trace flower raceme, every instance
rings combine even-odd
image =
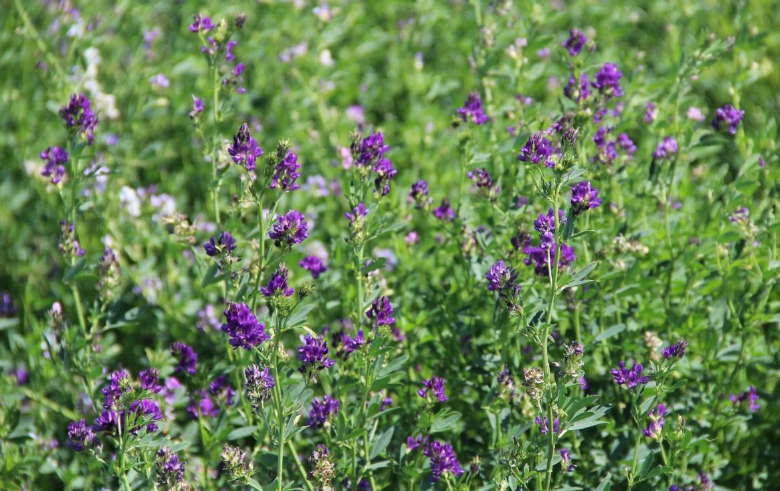
[[[615,382],[619,385],[624,385],[629,389],[634,389],[649,382],[649,377],[645,376],[642,376],[643,366],[633,361],[631,369],[627,368],[624,361],[619,361],[619,368],[615,368],[611,369],[611,373]]]
[[[442,377],[435,376],[428,380],[422,381],[423,387],[417,391],[418,396],[431,402],[429,395],[430,392],[439,402],[445,402],[449,399],[445,392],[445,387],[446,381]]]
[[[259,321],[245,303],[232,303],[228,307],[224,312],[226,320],[221,327],[222,331],[227,332],[230,336],[229,344],[235,349],[241,347],[250,351],[264,342],[270,339],[265,329],[265,324]]]

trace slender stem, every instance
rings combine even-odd
[[[252,306],[252,310],[255,311],[259,295],[258,294],[260,282],[261,282],[265,267],[265,219],[263,216],[263,198],[262,195],[257,204],[259,209],[258,211],[259,219],[260,239],[259,237],[260,245],[260,260],[253,293],[254,295]]]
[[[15,6],[26,28],[31,34],[34,37],[39,49],[44,53],[48,61],[54,68],[57,74],[63,82],[67,83],[68,80],[58,58],[53,55],[35,27],[32,23],[20,0],[14,0]]]
[[[292,440],[288,440],[287,443],[289,449],[295,463],[300,475],[309,491],[315,491],[314,487],[308,479],[306,471],[298,456],[296,449]]]
[[[209,489],[208,461],[207,441],[205,428],[203,424],[203,420],[202,415],[198,407],[198,423],[201,440],[203,455],[203,468],[202,472],[204,489]]]
[[[554,230],[556,253],[553,257],[548,249],[548,269],[550,273],[550,297],[547,315],[547,325],[544,331],[544,337],[542,343],[545,386],[549,388],[550,382],[550,374],[548,354],[548,346],[549,332],[557,291],[558,268],[561,245],[558,240],[560,233],[558,198],[560,186],[556,185],[555,191],[553,197],[553,204],[555,231]],[[555,450],[554,427],[554,420],[552,406],[552,400],[548,400],[547,414],[548,424],[548,440],[547,463],[545,486],[545,490],[549,491],[551,486],[553,467],[553,455]]]
[[[629,482],[628,489],[629,491],[632,487],[635,480],[638,462],[638,454],[641,441],[642,432],[638,430],[633,454],[632,468],[631,475]]]
[[[85,336],[88,335],[86,322],[83,310],[82,302],[80,294],[77,286],[74,283],[71,287],[73,294],[76,306],[77,314],[80,326]]]

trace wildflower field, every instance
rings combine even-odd
[[[780,108],[780,33],[776,2],[768,0],[618,1],[449,0],[215,1],[0,0],[0,486],[0,490],[266,490],[680,491],[780,489],[780,305],[778,112]]]

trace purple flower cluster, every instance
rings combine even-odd
[[[422,380],[423,387],[417,391],[418,396],[427,400],[430,392],[432,392],[433,396],[440,402],[446,402],[448,398],[445,393],[445,387],[446,381],[442,377],[435,376],[428,380]]]
[[[503,260],[499,260],[492,265],[490,270],[485,275],[488,285],[488,290],[514,295],[516,291],[520,289],[520,285],[516,285],[517,274],[514,270],[506,265]]]
[[[415,203],[416,208],[424,208],[431,204],[431,198],[429,198],[429,186],[426,180],[418,180],[412,185],[408,200]]]
[[[555,166],[555,162],[551,159],[552,153],[552,147],[550,141],[544,137],[544,133],[540,131],[535,133],[527,140],[518,156],[518,160],[524,162],[530,162],[534,164],[542,163],[547,167],[551,168]]]
[[[200,416],[205,417],[215,417],[219,415],[219,408],[206,390],[200,390],[197,394],[191,395],[188,404],[185,409],[186,412],[191,419],[198,419]]]
[[[475,170],[468,173],[468,177],[473,181],[478,191],[482,192],[488,199],[494,200],[500,191],[500,187],[496,186],[490,173],[484,168],[476,168]]]
[[[365,334],[363,330],[359,329],[354,337],[354,338],[345,333],[342,333],[339,339],[340,345],[342,347],[339,352],[338,356],[342,357],[346,361],[352,353],[361,349],[365,343]]]
[[[367,209],[363,203],[358,203],[352,210],[351,212],[345,212],[344,216],[348,219],[351,226],[361,221],[368,213]]]
[[[686,349],[688,345],[688,342],[684,340],[679,340],[678,342],[670,346],[663,349],[662,353],[664,358],[669,359],[680,359],[684,357],[686,353]]]
[[[248,124],[243,123],[233,138],[233,144],[228,147],[228,153],[236,164],[244,166],[247,171],[251,172],[255,171],[257,158],[263,155],[264,151],[260,147],[255,139],[251,136]]]
[[[717,109],[715,117],[712,122],[713,126],[716,130],[720,130],[724,126],[728,126],[728,131],[731,135],[735,135],[738,127],[744,116],[745,112],[744,110],[739,110],[730,105],[726,105],[721,108]]]
[[[653,157],[657,159],[662,159],[669,158],[673,155],[677,153],[678,147],[676,139],[672,137],[668,136],[658,143],[653,153]]]
[[[538,417],[534,419],[534,423],[539,427],[542,435],[546,435],[549,430],[549,418],[543,418]],[[554,418],[553,423],[553,427],[552,429],[554,434],[560,434],[560,423],[559,418]]]
[[[224,312],[227,321],[221,327],[222,331],[229,333],[230,337],[229,343],[235,349],[241,347],[249,351],[271,338],[266,332],[264,323],[260,322],[245,303],[232,303],[228,307]]]
[[[65,172],[64,164],[68,162],[69,156],[66,150],[61,147],[55,147],[49,147],[44,151],[40,153],[40,158],[46,162],[45,166],[41,173],[45,177],[51,177],[52,184],[57,184],[64,178]]]
[[[271,391],[275,386],[274,378],[267,367],[261,370],[257,365],[253,364],[245,369],[246,384],[247,394],[249,399],[252,403],[257,405],[262,401],[268,400],[271,396]]]
[[[8,293],[4,292],[0,297],[0,317],[13,317],[16,313],[16,308],[14,305],[12,297]]]
[[[278,215],[272,229],[269,233],[269,237],[274,240],[276,246],[288,250],[294,245],[302,242],[309,237],[308,225],[305,220],[305,216],[296,210],[292,210],[284,215]]]
[[[642,433],[649,438],[660,439],[664,425],[664,417],[668,412],[667,407],[663,404],[659,404],[648,413],[649,422],[647,427],[642,429]]]
[[[139,377],[141,384],[141,388],[145,390],[149,391],[153,393],[158,393],[162,390],[162,386],[159,385],[159,372],[156,368],[152,368],[139,372]]]
[[[177,485],[184,480],[186,470],[186,466],[185,462],[181,461],[177,455],[169,450],[166,446],[157,451],[157,484],[160,488],[167,489],[177,489]]]
[[[455,213],[451,206],[449,198],[443,198],[440,206],[434,209],[433,212],[434,216],[439,220],[450,222],[454,219]]]
[[[208,390],[209,394],[216,397],[217,396],[224,395],[226,405],[231,406],[235,403],[235,390],[228,382],[228,376],[224,374],[219,376],[211,382],[209,384]]]
[[[306,335],[303,339],[304,344],[298,347],[298,358],[302,363],[301,371],[304,372],[308,371],[312,373],[333,366],[335,361],[327,357],[329,351],[327,342],[323,340],[322,336],[316,338],[310,335]]]
[[[316,398],[312,400],[312,406],[309,415],[309,426],[320,428],[326,423],[331,415],[337,414],[340,408],[340,402],[336,399],[326,394],[321,400]]]
[[[394,310],[387,296],[381,296],[372,302],[371,308],[365,313],[366,317],[376,322],[376,326],[385,325],[390,325],[394,324],[395,320],[393,316]]]
[[[605,63],[601,69],[597,73],[595,77],[595,81],[591,82],[592,87],[596,89],[608,100],[614,97],[620,97],[624,95],[624,93],[620,83],[622,77],[622,73],[614,63]]]
[[[643,385],[649,383],[649,378],[646,376],[642,376],[643,366],[633,361],[631,370],[627,368],[624,361],[619,361],[619,368],[615,368],[611,369],[611,373],[615,382],[619,385],[625,385],[630,389],[635,389],[639,384]]]
[[[86,425],[85,419],[82,419],[78,422],[73,422],[69,423],[68,428],[69,446],[77,452],[82,452],[94,446],[98,443],[98,439],[92,427],[93,426]]]
[[[370,168],[376,174],[375,183],[375,190],[383,196],[386,196],[390,190],[390,181],[397,173],[389,159],[384,156],[390,147],[384,143],[384,136],[382,132],[376,132],[363,139],[358,142],[353,143],[352,152],[355,155],[354,160],[356,166]]]
[[[593,141],[596,145],[598,152],[597,158],[601,163],[608,164],[612,164],[619,156],[618,150],[622,150],[629,159],[636,153],[637,147],[626,133],[621,133],[616,140],[608,140],[607,135],[611,132],[611,128],[603,127],[598,128],[593,137]]]
[[[299,262],[299,266],[304,269],[310,272],[313,278],[316,279],[323,273],[328,270],[327,266],[321,258],[316,255],[305,256],[305,258]]]
[[[94,130],[99,120],[92,110],[90,101],[85,94],[81,93],[72,95],[68,103],[59,110],[59,113],[68,128],[75,133],[83,136],[91,146],[94,141]]]
[[[567,84],[564,88],[564,95],[575,102],[586,101],[590,95],[590,87],[589,78],[586,73],[582,73],[578,80],[576,76],[572,75],[569,78]]]
[[[579,29],[573,28],[570,32],[569,38],[562,44],[564,48],[566,48],[571,56],[577,56],[581,51],[583,47],[588,40],[584,33]]]
[[[449,472],[455,477],[461,476],[464,472],[459,463],[452,447],[449,443],[443,442],[435,441],[425,446],[423,451],[425,456],[429,457],[431,466],[431,482],[435,482],[439,480],[444,473]]]
[[[468,96],[463,106],[457,110],[457,113],[463,122],[468,122],[470,119],[474,124],[481,125],[485,123],[489,120],[488,116],[484,113],[481,97],[478,92],[471,92]]]
[[[274,173],[271,180],[270,187],[272,189],[278,188],[285,192],[297,190],[301,187],[295,182],[301,174],[297,171],[302,167],[297,161],[298,156],[290,150],[285,157],[281,159],[274,169]]]
[[[655,120],[657,113],[657,108],[656,104],[652,102],[647,102],[646,107],[644,118],[643,118],[645,123],[651,123]]]
[[[274,273],[266,286],[260,288],[262,294],[267,297],[270,297],[278,295],[284,295],[285,297],[289,297],[294,293],[294,289],[288,286],[288,270],[284,264],[280,264]]]
[[[751,412],[756,412],[761,407],[758,403],[759,396],[755,387],[753,386],[749,386],[748,391],[741,393],[737,395],[732,394],[729,399],[735,407],[740,406],[743,402],[747,402],[748,408]]]
[[[185,372],[192,375],[196,373],[198,355],[193,349],[193,348],[181,342],[175,342],[171,347],[171,354],[178,358],[178,362],[174,369],[175,372]]]
[[[598,189],[592,187],[590,181],[585,181],[577,184],[572,189],[571,205],[575,216],[586,210],[599,207],[602,204],[603,200],[598,197]]]
[[[227,231],[223,231],[217,243],[213,235],[208,242],[203,244],[203,248],[208,256],[213,257],[221,255],[225,253],[230,254],[236,247],[236,241]]]
[[[194,15],[194,19],[192,24],[189,27],[190,32],[195,33],[199,32],[204,33],[210,31],[214,26],[210,18],[199,13]]]

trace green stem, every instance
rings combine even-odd
[[[308,479],[306,471],[303,465],[298,457],[297,452],[292,440],[288,440],[287,443],[288,447],[293,458],[300,475],[309,491],[315,491],[314,487]]]
[[[628,490],[630,490],[633,486],[636,475],[637,468],[638,462],[638,454],[642,435],[641,431],[638,431],[634,448],[633,455],[632,467],[631,476],[629,481]]]

